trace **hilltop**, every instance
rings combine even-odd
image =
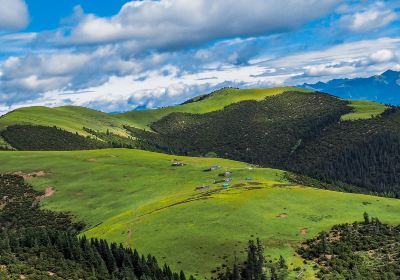
[[[117,135],[124,136],[129,136],[123,126],[126,125],[139,128],[147,128],[150,123],[156,121],[169,114],[175,112],[204,113],[223,109],[225,106],[245,100],[261,100],[268,96],[279,94],[296,88],[284,87],[280,88],[240,90],[233,88],[227,88],[219,90],[211,94],[207,98],[186,104],[157,109],[139,110],[135,110],[119,114],[109,114],[95,110],[77,106],[65,106],[52,108],[40,106],[21,108],[8,113],[4,115],[0,118],[0,129],[17,124],[31,125],[54,126],[73,133],[77,132],[84,136],[91,135],[83,127],[98,131],[104,132],[108,131]]]

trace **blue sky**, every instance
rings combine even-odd
[[[378,74],[388,69],[400,70],[400,1],[350,0],[193,0],[125,1],[119,0],[105,1],[83,0],[0,0],[0,93],[0,114],[19,107],[38,105],[59,106],[68,104],[86,106],[105,111],[122,111],[145,107],[152,108],[179,103],[192,96],[208,92],[224,86],[251,87],[264,87],[300,84],[345,77],[361,77]]]

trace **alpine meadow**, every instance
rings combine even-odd
[[[400,36],[400,2],[382,0],[353,1],[197,0],[168,0],[68,1],[0,0],[0,279],[56,280],[400,280]]]

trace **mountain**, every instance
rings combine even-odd
[[[134,111],[116,115],[78,107],[69,106],[56,108],[36,107],[19,109],[0,118],[1,138],[5,149],[30,150],[81,150],[116,147],[137,148],[158,152],[187,156],[215,156],[242,161],[262,166],[287,170],[341,186],[335,188],[345,191],[368,193],[377,193],[381,195],[396,197],[400,197],[399,178],[393,175],[400,171],[400,166],[396,159],[400,152],[394,144],[398,142],[399,132],[397,122],[400,117],[398,110],[377,103],[365,101],[346,101],[327,94],[293,88],[247,89],[225,88],[207,95],[193,99],[181,105],[152,110]],[[377,157],[376,153],[389,153],[384,159]],[[388,139],[393,142],[391,146],[387,144]]]
[[[344,99],[363,100],[368,100],[378,102],[383,104],[400,105],[400,72],[389,70],[379,75],[374,76],[367,78],[343,79],[336,79],[326,82],[319,82],[315,84],[304,84],[300,87],[307,89],[320,91],[329,93]]]
[[[318,241],[312,241],[337,224],[357,222],[365,211],[391,225],[400,223],[398,214],[400,186],[400,108],[369,101],[346,100],[324,93],[290,87],[265,89],[246,89],[226,88],[188,101],[180,105],[151,110],[132,111],[120,114],[109,114],[81,107],[69,106],[54,108],[39,107],[21,108],[0,117],[0,143],[6,151],[0,151],[0,223],[4,230],[0,237],[0,276],[12,274],[14,278],[51,279],[108,279],[146,279],[188,279],[183,276],[171,276],[172,271],[182,270],[198,279],[209,279],[225,273],[226,268],[238,261],[242,264],[251,248],[247,240],[259,238],[257,251],[265,247],[270,272],[277,268],[283,276],[277,279],[317,279],[318,272],[335,269],[335,275],[345,275],[351,268],[324,263],[324,251],[318,251]],[[374,267],[370,259],[364,261],[347,252],[336,257],[356,260],[358,266]],[[388,250],[379,255],[377,261],[390,265],[390,258],[397,250]],[[141,258],[126,247],[155,257]],[[377,221],[365,226],[366,230],[375,232]],[[49,217],[61,217],[51,221],[45,230],[43,225]],[[166,262],[162,273],[171,277],[160,278],[160,267]],[[300,248],[307,238],[312,246]],[[9,197],[10,188],[20,196]],[[159,275],[138,277],[154,271]],[[52,232],[51,225],[65,231]],[[363,252],[381,246],[363,248]],[[29,190],[23,180],[33,186]],[[327,243],[339,242],[335,237]],[[362,243],[369,244],[366,236]]]

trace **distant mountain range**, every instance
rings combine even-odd
[[[304,84],[299,87],[326,92],[344,99],[363,100],[367,100],[374,101],[385,104],[400,105],[400,72],[389,70],[380,75],[376,75],[368,78],[340,79],[335,79],[325,83],[323,82],[319,82],[315,84]]]

